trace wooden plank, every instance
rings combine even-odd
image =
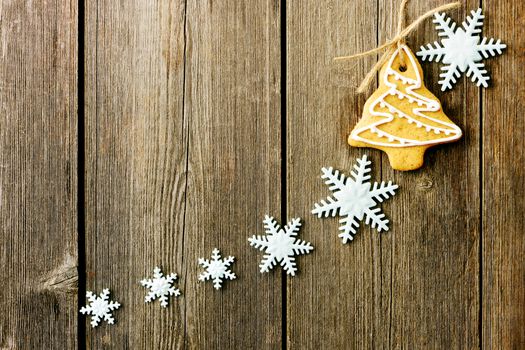
[[[0,349],[50,349],[59,344],[62,349],[76,348],[77,318],[77,123],[77,1],[49,2],[42,1],[24,2],[0,2],[0,236],[0,278],[3,282],[0,291]]]
[[[463,138],[458,142],[433,148],[427,152],[424,167],[417,171],[407,173],[392,171],[383,155],[383,179],[392,179],[401,186],[399,193],[389,204],[389,214],[392,220],[392,231],[381,238],[381,261],[382,286],[387,286],[388,316],[389,333],[386,348],[479,348],[479,308],[480,288],[479,283],[480,189],[479,182],[480,152],[480,122],[479,89],[467,79],[462,78],[454,88],[447,92],[441,92],[438,82],[441,64],[422,63],[427,88],[441,101],[444,111],[463,131]],[[389,14],[398,12],[399,0],[381,0],[379,17],[387,19],[379,28],[379,38],[381,42],[392,36],[396,29],[396,19]],[[422,45],[439,39],[430,18],[409,39],[408,44],[416,51]],[[430,9],[446,3],[446,0],[432,1],[414,1],[409,2],[407,20],[411,21]],[[448,12],[458,24],[462,23],[465,14],[478,7],[478,1],[465,1],[460,10]]]
[[[482,238],[483,250],[483,304],[482,343],[485,349],[525,349],[525,266],[524,262],[525,250],[524,229],[525,208],[523,197],[525,190],[524,170],[525,166],[525,122],[523,118],[523,109],[525,97],[523,67],[525,63],[525,37],[524,33],[525,3],[513,1],[489,1],[484,3],[485,25],[483,35],[490,37],[500,38],[507,44],[507,48],[502,56],[487,61],[486,65],[491,77],[490,88],[483,91],[483,197],[483,234]]]
[[[278,210],[280,206],[279,67],[279,7],[271,1],[252,4],[188,2],[174,1],[155,4],[138,0],[124,7],[110,0],[86,4],[86,243],[88,290],[110,287],[124,307],[115,313],[118,325],[109,329],[105,326],[87,333],[88,347],[113,346],[119,348],[163,348],[187,346],[193,348],[256,346],[262,341],[270,347],[280,343],[281,315],[280,273],[262,277],[257,270],[257,252],[248,246],[247,237],[262,229],[261,219],[266,212]],[[157,305],[143,305],[145,291],[136,283],[157,265],[181,275],[180,285],[183,295],[164,311]],[[238,258],[233,270],[240,277],[218,292],[209,284],[199,284],[197,258],[207,256],[215,246]]]
[[[280,217],[280,152],[280,36],[279,32],[280,12],[279,2],[270,0],[247,1],[188,1],[185,116],[189,125],[189,153],[187,203],[184,243],[184,275],[187,282],[185,292],[187,332],[186,346],[197,349],[246,349],[263,348],[274,349],[281,347],[281,274],[278,270],[262,276],[258,267],[262,254],[248,244],[247,238],[256,233],[263,234],[262,220],[267,213]],[[225,255],[232,255],[237,258],[232,270],[239,276],[235,281],[226,282],[222,290],[214,290],[212,284],[199,282],[196,278],[202,270],[197,264],[198,257],[207,257],[216,246]]]
[[[362,51],[376,46],[376,2],[363,0],[357,1],[338,0],[327,3],[314,0],[287,2],[287,116],[287,213],[289,218],[300,216],[306,220],[300,237],[311,242],[314,247],[313,253],[298,259],[300,272],[296,277],[288,278],[287,301],[287,343],[289,349],[352,349],[379,348],[385,337],[384,326],[377,328],[378,319],[382,318],[380,286],[380,235],[366,227],[361,229],[352,244],[344,246],[338,236],[338,219],[318,219],[311,214],[314,203],[328,195],[328,189],[320,178],[322,167],[332,166],[348,174],[355,159],[363,153],[370,155],[374,164],[373,176],[379,180],[381,166],[379,153],[351,148],[346,143],[347,134],[360,117],[366,96],[356,96],[355,89],[372,64],[374,58],[367,58],[357,62],[333,63],[334,57]],[[386,204],[387,212],[395,205]]]
[[[399,1],[379,1],[377,10],[370,2],[351,2],[341,1],[325,6],[312,2],[293,3],[287,7],[288,49],[289,55],[287,92],[288,96],[288,208],[291,215],[307,215],[314,202],[326,195],[327,191],[319,178],[319,169],[323,166],[332,166],[348,173],[355,158],[365,153],[372,157],[375,179],[393,180],[401,187],[397,196],[382,205],[391,220],[391,230],[383,235],[362,226],[356,239],[348,246],[342,246],[337,237],[337,219],[310,220],[303,234],[312,241],[317,250],[309,263],[308,277],[298,278],[288,283],[288,343],[291,348],[416,348],[477,347],[479,342],[478,332],[479,298],[479,112],[476,89],[464,82],[448,95],[440,93],[437,84],[438,66],[425,65],[427,85],[442,100],[446,113],[465,131],[465,137],[458,143],[437,148],[428,152],[425,166],[420,170],[406,173],[396,172],[391,169],[386,156],[375,150],[350,149],[346,144],[346,136],[362,114],[363,101],[370,93],[357,97],[354,89],[371,64],[370,60],[337,65],[330,61],[332,57],[372,48],[376,43],[376,33],[380,43],[392,37],[396,25],[393,21]],[[409,42],[414,49],[436,37],[430,19]],[[408,20],[439,4],[413,1],[410,5]]]
[[[87,289],[99,292],[104,288],[110,288],[113,296],[123,307],[115,312],[116,324],[112,326],[102,325],[92,330],[87,319],[86,339],[88,348],[153,349],[181,347],[184,341],[184,298],[172,299],[168,308],[164,309],[157,303],[144,304],[145,289],[138,283],[143,277],[151,275],[155,266],[160,265],[165,273],[183,273],[183,228],[186,179],[186,127],[183,111],[185,30],[185,4],[183,0],[163,1],[130,1],[124,5],[119,2],[101,0],[85,2],[85,37],[86,103],[85,109],[86,163],[85,185],[86,189],[86,251]],[[183,276],[178,285],[184,294],[186,281]]]

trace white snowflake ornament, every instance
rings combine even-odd
[[[352,178],[346,176],[331,168],[322,168],[323,175],[321,177],[329,187],[333,194],[320,202],[315,204],[312,214],[322,217],[334,216],[338,214],[343,217],[340,221],[341,224],[340,229],[342,231],[339,235],[343,243],[347,243],[356,233],[360,221],[364,218],[367,225],[371,224],[372,228],[376,227],[379,232],[388,230],[388,221],[385,217],[380,208],[375,208],[379,203],[393,195],[398,186],[389,181],[388,184],[374,182],[373,187],[369,180],[371,176],[367,174],[371,171],[369,167],[371,162],[367,160],[367,156],[357,159],[357,164],[354,164],[355,171],[351,172]]]
[[[267,272],[275,266],[278,262],[289,275],[294,276],[297,271],[294,255],[307,254],[314,249],[309,242],[302,241],[296,237],[299,231],[301,225],[300,218],[293,219],[282,229],[273,218],[266,215],[264,221],[265,230],[267,234],[266,236],[255,235],[249,238],[250,245],[266,253],[263,257],[260,266],[261,273]]]
[[[421,46],[420,51],[416,54],[424,60],[439,62],[441,60],[446,65],[441,68],[442,72],[440,75],[441,80],[439,82],[442,91],[453,88],[452,86],[460,76],[460,72],[465,73],[469,77],[479,86],[487,87],[490,78],[485,68],[484,63],[480,62],[483,58],[488,58],[492,56],[501,55],[506,45],[502,43],[500,39],[496,41],[492,38],[488,39],[484,36],[482,40],[480,35],[484,17],[480,8],[476,11],[471,11],[471,16],[467,16],[461,27],[456,28],[456,24],[448,17],[443,13],[436,13],[433,21],[436,25],[436,29],[439,31],[438,35],[442,37],[441,43],[435,42],[426,46]]]
[[[109,324],[114,324],[114,319],[112,315],[112,311],[117,309],[120,307],[120,303],[109,300],[109,289],[103,289],[103,290],[99,297],[91,291],[87,291],[86,296],[88,300],[89,304],[87,306],[80,308],[80,313],[84,314],[91,315],[91,325],[93,328],[97,326],[101,320],[105,320]]]
[[[214,285],[215,290],[221,288],[223,279],[227,279],[232,280],[236,278],[236,275],[230,271],[229,267],[233,263],[235,258],[233,256],[229,256],[225,259],[221,259],[220,251],[215,247],[212,252],[212,256],[211,260],[200,258],[198,261],[199,264],[207,270],[198,277],[200,281],[212,280]]]
[[[177,275],[174,273],[164,276],[159,267],[155,267],[154,270],[153,279],[144,279],[140,281],[141,285],[151,290],[149,292],[145,297],[145,303],[151,302],[158,298],[162,307],[166,308],[168,305],[168,296],[180,296],[181,294],[180,290],[175,288],[173,285],[177,278]]]

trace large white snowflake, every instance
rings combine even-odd
[[[180,290],[175,288],[173,285],[178,276],[174,273],[164,276],[159,267],[155,267],[154,270],[153,279],[144,279],[140,281],[141,285],[151,290],[149,292],[145,297],[145,302],[147,303],[152,301],[158,298],[162,307],[168,307],[168,296],[180,296],[181,294]]]
[[[480,35],[484,17],[480,8],[476,11],[471,11],[471,16],[467,16],[461,27],[456,28],[456,23],[443,13],[436,13],[433,21],[436,25],[436,30],[439,31],[438,35],[442,37],[441,44],[436,41],[433,47],[430,43],[426,46],[421,46],[420,51],[416,54],[424,60],[439,62],[442,58],[442,62],[446,65],[441,68],[442,72],[440,75],[441,90],[451,89],[456,80],[461,76],[460,72],[465,73],[469,77],[479,86],[487,87],[490,78],[486,70],[483,62],[479,62],[484,58],[501,54],[506,45],[502,43],[500,39],[496,41],[492,38],[488,39],[484,36],[482,40]]]
[[[294,218],[282,229],[273,218],[266,215],[264,221],[264,225],[267,236],[255,235],[248,239],[251,246],[266,252],[261,262],[260,267],[261,273],[267,272],[275,266],[278,262],[289,275],[294,276],[297,271],[294,255],[307,254],[313,249],[310,243],[296,238],[301,225],[300,218]]]
[[[87,306],[81,308],[80,311],[83,314],[91,315],[91,326],[96,327],[101,320],[105,320],[109,324],[114,324],[114,319],[112,315],[112,311],[117,309],[120,307],[120,303],[109,300],[109,289],[103,289],[103,290],[99,297],[91,291],[87,291],[86,295],[89,302]]]
[[[384,230],[388,231],[388,221],[385,217],[380,208],[374,208],[378,203],[394,195],[398,186],[389,181],[388,184],[374,182],[373,187],[368,180],[372,177],[367,174],[371,171],[369,167],[371,162],[367,160],[367,156],[365,154],[361,159],[357,159],[357,164],[354,164],[355,171],[351,172],[353,179],[342,174],[332,168],[322,168],[323,175],[321,177],[329,187],[333,194],[315,205],[311,213],[321,217],[335,216],[337,214],[345,217],[340,220],[341,225],[339,237],[342,238],[343,243],[347,243],[348,239],[352,241],[360,222],[365,216],[365,222],[367,225],[371,223],[372,228],[377,227],[378,231]]]
[[[228,279],[232,280],[236,278],[236,275],[230,271],[229,266],[233,263],[235,258],[233,256],[229,256],[225,259],[221,259],[220,251],[215,247],[212,252],[212,260],[201,258],[198,261],[199,264],[207,270],[199,276],[199,280],[204,281],[211,279],[213,282],[215,289],[221,289],[222,279]]]

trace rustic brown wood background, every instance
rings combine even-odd
[[[405,173],[393,171],[381,151],[349,148],[345,138],[360,116],[367,95],[355,95],[356,86],[377,58],[371,57],[357,62],[333,63],[332,57],[367,50],[393,36],[399,0],[232,0],[92,1],[0,0],[0,292],[0,349],[61,349],[80,348],[147,349],[279,349],[525,349],[525,87],[525,2],[510,0],[468,0],[451,16],[460,23],[469,11],[482,5],[486,17],[483,35],[501,38],[508,46],[503,56],[485,61],[492,78],[490,88],[481,90],[463,77],[452,91],[442,93],[437,83],[440,65],[423,63],[427,85],[440,99],[448,116],[465,131],[462,141],[428,151],[423,169]],[[343,246],[337,236],[338,219],[319,220],[309,213],[314,203],[328,194],[319,177],[321,166],[332,166],[346,172],[363,152],[372,158],[375,179],[392,179],[402,187],[396,197],[382,206],[391,220],[391,231],[382,234],[363,226],[353,243]],[[283,222],[297,215],[305,219],[301,237],[315,245],[314,253],[298,259],[300,274],[288,279],[278,269],[268,274],[258,273],[259,253],[248,245],[247,236],[263,232],[262,219],[267,212]],[[183,294],[166,309],[143,303],[144,289],[137,283],[157,265],[180,275],[179,284]],[[232,269],[239,276],[219,292],[197,280],[197,258],[208,255],[214,246],[238,258]],[[100,290],[107,286],[123,307],[115,312],[116,324],[92,329],[78,310],[85,302],[85,290]],[[408,39],[413,49],[438,38],[430,19]],[[410,20],[447,0],[413,0],[408,7]]]

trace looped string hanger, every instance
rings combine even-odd
[[[397,33],[400,33],[403,29],[405,25],[406,19],[407,13],[406,15],[406,10],[407,4],[409,0],[402,0],[398,14],[397,31]],[[403,53],[402,54],[401,48],[406,42],[405,38],[403,37],[397,41],[397,47],[399,51],[399,55],[401,63],[401,67],[406,68],[406,64]]]
[[[405,28],[406,16],[406,8],[409,0],[402,0],[398,15],[397,32],[395,37],[389,41],[371,50],[348,56],[343,56],[334,58],[335,61],[351,59],[368,56],[386,50],[378,61],[374,65],[364,78],[357,90],[358,93],[362,93],[367,88],[383,65],[394,52],[405,44],[406,37],[414,31],[424,20],[438,12],[442,12],[460,7],[461,6],[460,2],[449,3],[430,10],[419,17],[407,26]],[[402,65],[405,66],[404,56],[400,55]]]

